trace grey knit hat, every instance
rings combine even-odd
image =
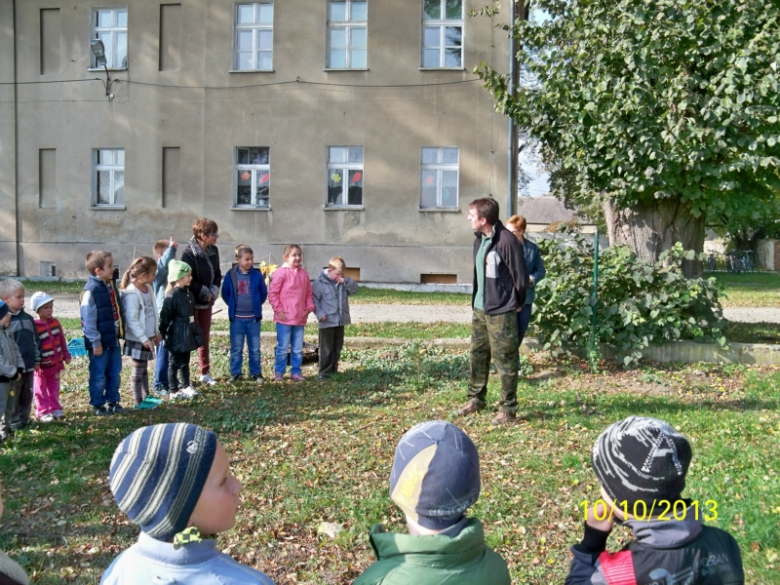
[[[215,456],[218,439],[214,433],[193,424],[179,423],[170,423],[144,427],[136,430],[123,440],[115,451],[110,468],[110,487],[119,508],[144,532],[155,539],[167,542],[172,540],[174,535],[186,528],[209,474]]]
[[[608,495],[617,503],[627,501],[630,508],[635,502],[643,501],[649,509],[655,503],[666,500],[672,503],[680,498],[685,485],[685,479],[692,457],[691,446],[686,438],[665,421],[652,418],[631,416],[608,427],[597,439],[592,452],[592,462],[595,473]]]
[[[456,523],[467,509],[477,501],[480,491],[479,453],[470,438],[458,427],[446,421],[430,421],[416,425],[402,437],[397,447],[390,478],[390,494],[392,499],[407,516],[423,527],[436,530],[444,529]]]

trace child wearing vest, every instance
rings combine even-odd
[[[35,322],[40,343],[41,353],[40,369],[35,373],[34,390],[36,409],[36,416],[40,422],[48,423],[65,417],[63,409],[59,401],[61,377],[61,373],[71,361],[71,356],[67,347],[67,342],[60,322],[53,317],[53,298],[46,293],[38,291],[32,295],[31,302],[33,310],[38,316]]]

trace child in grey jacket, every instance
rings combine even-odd
[[[9,306],[0,299],[0,444],[7,438],[14,434],[8,425],[5,416],[5,411],[8,400],[11,382],[19,380],[24,371],[25,365],[17,345],[13,338],[6,333],[11,318]]]
[[[312,290],[315,307],[315,314],[318,320],[319,330],[319,379],[328,379],[332,373],[337,373],[339,360],[344,338],[344,327],[351,323],[349,308],[348,297],[358,291],[358,285],[354,280],[343,275],[346,268],[344,260],[339,257],[333,257],[326,268],[312,286]]]
[[[110,468],[110,487],[118,506],[141,531],[137,543],[124,552],[111,564],[102,577],[101,585],[120,585],[160,583],[243,585],[275,585],[264,573],[237,562],[219,550],[214,536],[235,526],[241,484],[231,473],[227,454],[214,433],[192,424],[182,423],[169,423],[144,427],[136,430],[123,440],[114,452]]]

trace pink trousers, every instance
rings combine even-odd
[[[41,368],[34,376],[34,394],[36,406],[36,416],[39,418],[47,414],[53,414],[55,411],[62,410],[59,400],[60,390],[60,382],[61,372],[54,368],[45,369]]]

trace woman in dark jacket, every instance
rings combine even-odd
[[[517,314],[517,325],[519,342],[521,346],[530,321],[532,312],[532,306],[535,296],[535,285],[544,278],[546,271],[538,246],[534,243],[524,238],[524,234],[526,230],[526,221],[524,217],[519,215],[514,215],[507,220],[506,226],[515,236],[523,246],[524,258],[529,277],[529,285],[527,289],[523,307]]]
[[[189,368],[190,354],[204,343],[199,324],[193,320],[195,312],[195,303],[194,298],[188,287],[192,279],[190,266],[183,262],[172,259],[169,265],[168,286],[160,315],[160,333],[164,340],[164,344],[169,353],[169,365],[168,372],[171,397],[194,397],[197,393],[190,384]],[[181,372],[181,393],[178,375]]]
[[[209,344],[213,305],[218,296],[222,277],[220,269],[219,253],[216,243],[219,236],[217,223],[207,218],[200,218],[193,223],[193,236],[184,250],[181,259],[192,268],[192,281],[189,287],[195,299],[195,320],[200,326],[203,336],[204,343],[198,350],[200,373],[199,381],[211,385],[216,383],[209,373],[210,369],[210,363]]]

